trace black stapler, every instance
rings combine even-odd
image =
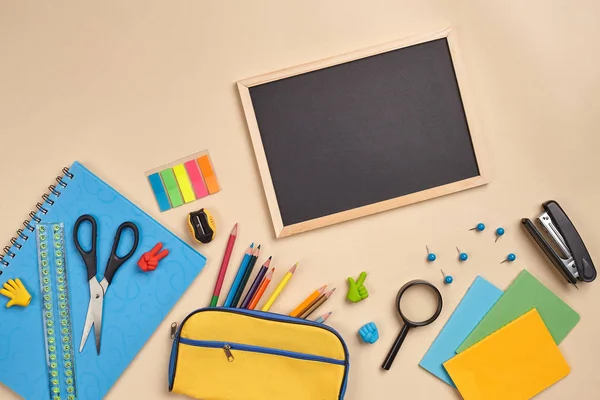
[[[569,283],[576,284],[578,280],[584,282],[591,282],[595,280],[597,273],[590,256],[586,248],[584,243],[573,224],[560,206],[556,201],[551,200],[543,203],[544,212],[537,219],[548,235],[554,242],[556,246],[552,246],[531,220],[527,218],[521,219],[522,224],[541,248],[553,264],[566,279]]]

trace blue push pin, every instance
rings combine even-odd
[[[468,260],[468,256],[467,253],[461,252],[457,246],[456,248],[459,254],[459,260],[464,262],[464,261]]]
[[[516,259],[516,255],[514,253],[510,253],[505,260],[500,263],[509,262],[514,262]]]
[[[485,230],[485,224],[483,223],[478,223],[476,226],[476,227],[470,229],[470,231],[477,230],[479,232],[481,232]]]
[[[444,277],[444,283],[446,284],[450,284],[454,281],[453,280],[452,276],[448,275],[444,275],[446,274],[442,271],[444,270],[440,270]]]
[[[427,259],[430,263],[431,262],[435,261],[437,257],[436,256],[434,253],[430,252],[428,246],[426,246],[426,247],[428,254]]]
[[[501,227],[500,227],[496,229],[496,243],[498,239],[505,234],[505,229]]]

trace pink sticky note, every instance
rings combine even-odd
[[[195,193],[197,199],[203,198],[209,194],[206,186],[201,174],[198,166],[195,160],[190,160],[184,164]]]

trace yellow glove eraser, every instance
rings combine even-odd
[[[10,279],[4,283],[3,288],[4,289],[0,289],[0,294],[10,299],[6,305],[7,309],[15,305],[23,307],[27,307],[31,301],[31,296],[19,278],[15,279],[16,280]]]

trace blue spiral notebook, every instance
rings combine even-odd
[[[14,306],[6,309],[7,298],[0,296],[0,382],[24,398],[37,400],[50,398],[42,318],[35,232],[31,231],[37,222],[63,222],[65,227],[66,258],[71,305],[71,313],[78,399],[100,399],[105,396],[179,299],[204,267],[207,259],[169,231],[76,161],[51,190],[30,221],[18,234],[16,242],[0,261],[0,286],[9,279],[20,278],[32,296],[31,304],[25,308]],[[98,224],[97,258],[98,276],[103,274],[118,226],[125,221],[133,221],[140,229],[140,240],[136,253],[117,272],[104,299],[104,311],[101,355],[96,355],[93,330],[82,353],[78,352],[89,300],[89,289],[85,266],[73,243],[72,235],[74,222],[82,213],[94,216]],[[157,242],[161,242],[170,253],[153,272],[142,272],[136,264],[141,255],[151,249]],[[124,240],[121,245],[127,250],[130,244]]]

